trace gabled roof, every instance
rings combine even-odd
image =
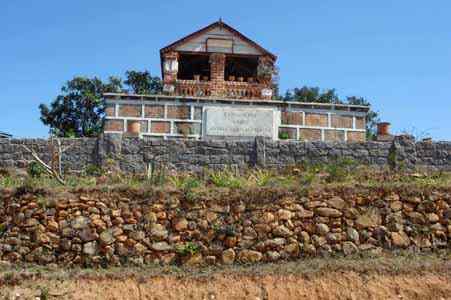
[[[266,55],[270,56],[273,60],[277,60],[277,56],[265,49],[258,44],[247,37],[232,27],[228,25],[221,20],[213,23],[199,30],[180,39],[165,47],[160,50],[160,54],[174,49],[178,46],[185,43],[190,40],[216,27],[220,27],[224,28],[228,30],[233,34],[240,38],[262,52]]]

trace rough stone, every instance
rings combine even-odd
[[[274,236],[279,237],[289,237],[293,235],[293,232],[283,225],[279,225],[281,226],[276,227],[273,231]]]
[[[323,223],[320,223],[316,225],[316,233],[320,235],[324,235],[323,236],[327,234],[330,230],[328,226],[327,225]]]
[[[341,210],[345,207],[346,203],[342,198],[336,196],[328,200],[327,202],[329,206],[336,209]]]
[[[100,239],[103,244],[109,245],[113,243],[115,241],[115,237],[113,235],[113,231],[109,229],[104,231],[100,234]]]
[[[232,249],[228,249],[222,252],[222,260],[223,264],[229,265],[234,263],[236,254],[235,255],[235,251]]]
[[[156,251],[168,251],[172,250],[172,246],[171,246],[166,242],[156,242],[151,245],[151,248]]]
[[[321,216],[326,217],[338,217],[342,216],[342,214],[339,210],[331,208],[325,207],[315,208],[315,213],[316,213]]]
[[[405,232],[392,232],[391,235],[392,242],[394,246],[400,248],[404,248],[408,247],[410,243],[410,239],[409,238]]]
[[[259,262],[262,258],[263,256],[261,252],[250,250],[243,250],[239,253],[238,257],[241,262],[246,263],[252,263]]]
[[[174,221],[173,226],[176,231],[183,231],[187,229],[188,227],[188,221],[184,218],[180,218],[175,220]]]
[[[154,224],[151,228],[151,237],[155,239],[159,239],[162,240],[167,238],[168,236],[168,232],[163,225],[159,224]]]
[[[359,229],[363,229],[373,227],[375,227],[381,224],[381,217],[379,213],[374,209],[370,209],[370,210],[363,214],[359,216],[356,220],[356,227]]]
[[[83,246],[83,253],[90,256],[94,256],[96,254],[97,250],[97,242],[93,241],[91,242],[85,243]]]
[[[347,241],[343,243],[343,253],[346,255],[351,255],[357,253],[359,250],[357,246],[354,243]]]

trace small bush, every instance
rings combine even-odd
[[[343,159],[339,159],[334,163],[333,163],[326,165],[325,170],[328,174],[327,179],[325,179],[329,182],[337,182],[344,181],[350,176],[352,172],[357,166],[356,162],[354,160],[345,158]]]
[[[43,166],[38,163],[38,162],[33,161],[29,164],[28,168],[27,173],[28,171],[28,175],[34,178],[39,178],[46,173],[46,172]]]
[[[183,256],[194,255],[199,252],[200,248],[196,243],[191,242],[187,242],[182,246],[176,249],[177,253]]]
[[[200,187],[201,183],[197,178],[187,175],[189,176],[179,176],[175,175],[169,177],[169,181],[170,181],[172,185],[178,189],[185,190],[189,190]]]
[[[290,137],[288,132],[280,132],[279,135],[279,139],[284,140],[288,140]]]
[[[211,173],[209,177],[209,181],[213,184],[218,187],[236,188],[240,188],[242,186],[242,182],[240,178],[234,175],[231,171],[227,170],[222,170],[224,171],[219,171]]]
[[[264,186],[268,185],[268,184],[274,176],[273,177],[273,173],[267,170],[257,169],[259,170],[252,171],[248,179],[251,182],[256,184],[256,185],[261,187]]]
[[[96,165],[90,164],[85,168],[84,172],[87,176],[91,176],[98,177],[102,176],[104,172],[103,171],[100,167]]]

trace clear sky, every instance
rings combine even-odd
[[[0,131],[6,131],[20,137],[45,137],[48,131],[39,119],[38,104],[48,103],[56,96],[63,83],[76,75],[107,77],[111,75],[122,75],[127,69],[150,70],[152,74],[160,76],[159,49],[181,37],[222,18],[226,22],[277,55],[279,59],[281,91],[303,85],[335,88],[340,96],[356,95],[368,98],[384,120],[392,123],[394,132],[407,130],[416,134],[427,132],[435,139],[451,141],[451,0],[439,0],[321,1],[246,1],[242,0],[210,1],[148,1],[80,0],[75,1],[17,0],[0,2]]]

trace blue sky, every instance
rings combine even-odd
[[[366,97],[380,113],[382,119],[392,123],[394,133],[406,130],[419,135],[425,132],[440,140],[451,140],[451,1],[406,1],[402,0],[360,1],[237,1],[233,0],[223,1],[107,1],[79,0],[75,1],[17,0],[0,3],[0,131],[6,131],[20,137],[46,137],[48,130],[39,120],[38,104],[48,103],[56,96],[63,83],[77,75],[106,77],[110,75],[122,75],[128,69],[150,70],[152,74],[159,75],[159,49],[177,39],[217,20],[221,17],[229,24],[277,55],[279,59],[281,90],[305,85],[336,89],[340,96],[356,95]]]

